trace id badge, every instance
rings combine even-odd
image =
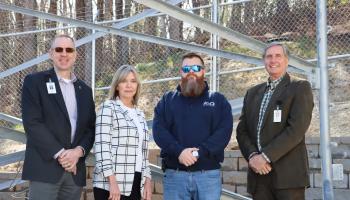
[[[275,109],[277,110],[274,110],[274,115],[273,122],[281,122],[282,112],[283,111],[279,109]]]
[[[55,83],[53,82],[48,82],[46,83],[48,94],[56,94],[56,92]]]

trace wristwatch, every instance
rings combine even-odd
[[[193,150],[195,151],[192,151],[192,155],[197,158],[199,158],[199,154],[197,150]]]

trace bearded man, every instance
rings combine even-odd
[[[202,200],[207,200],[220,199],[221,191],[221,185],[220,164],[224,158],[224,150],[228,143],[231,137],[233,124],[233,120],[231,110],[231,106],[223,95],[217,92],[209,92],[209,88],[207,83],[204,78],[205,72],[203,59],[198,55],[194,53],[188,53],[183,56],[182,61],[182,66],[180,70],[181,77],[181,81],[176,90],[165,93],[155,108],[153,124],[153,132],[154,140],[161,149],[162,167],[165,172],[163,183],[163,199],[170,200],[183,200],[187,199]]]

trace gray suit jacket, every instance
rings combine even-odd
[[[305,141],[305,134],[309,126],[311,120],[313,107],[314,105],[312,91],[309,82],[300,80],[291,80],[290,76],[286,74],[275,90],[271,98],[264,117],[260,137],[260,141],[263,151],[271,161],[272,169],[271,174],[273,182],[273,187],[280,189],[291,188],[297,188],[309,186],[308,163],[308,159]],[[266,88],[266,82],[248,90],[245,96],[244,104],[237,129],[237,139],[242,153],[247,161],[250,154],[254,152],[259,152],[257,146],[257,127],[261,102]],[[248,170],[248,192],[252,193],[255,188],[257,174],[250,169]],[[282,111],[282,117],[281,122],[273,122],[274,111],[278,106]]]

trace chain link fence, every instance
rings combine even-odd
[[[95,99],[97,107],[106,98],[108,91],[108,87],[117,68],[124,64],[135,65],[143,82],[139,107],[145,111],[147,119],[153,119],[153,109],[160,98],[165,91],[175,89],[178,83],[179,70],[182,55],[187,50],[114,35],[106,35],[95,40],[95,51],[91,42],[77,48],[79,54],[75,67],[75,74],[89,84],[95,83]],[[228,0],[219,2],[226,5],[219,6],[219,24],[264,42],[281,41],[287,44],[292,54],[315,63],[315,59],[317,55],[316,40],[316,1],[302,0],[282,0],[236,1]],[[6,11],[0,9],[0,26],[0,74],[48,52],[52,38],[58,33],[68,33],[79,39],[92,34],[92,30],[77,27],[61,28],[68,25]],[[333,106],[330,115],[336,117],[342,110],[350,108],[350,93],[349,88],[350,78],[350,1],[329,1],[328,12],[328,48],[330,59],[330,99]],[[129,25],[125,29],[134,32],[209,47],[211,43],[211,34],[167,15],[157,14]],[[219,73],[216,78],[219,91],[223,93],[229,100],[243,97],[247,89],[256,84],[266,81],[268,76],[263,69],[248,71],[242,70],[260,67],[237,60],[219,58],[217,68]],[[122,7],[115,5],[108,8],[108,4],[114,1],[97,1],[97,5],[72,5],[66,2],[66,7],[58,0],[56,12],[59,15],[91,22],[95,19],[96,23],[100,23],[104,21],[117,21],[134,16],[142,12],[147,8],[132,1],[126,1]],[[25,76],[30,73],[47,69],[52,67],[52,63],[48,60],[1,79],[0,80],[0,112],[21,118],[20,102],[21,88]],[[206,19],[211,20],[211,9],[209,0],[187,0],[178,6],[184,9],[194,9],[189,11]],[[226,39],[219,39],[219,49],[231,52],[257,57],[262,55]],[[211,83],[212,56],[207,54],[200,54],[204,57],[208,83]],[[316,105],[311,131],[318,132],[318,109]],[[47,5],[37,5],[32,9],[56,13]],[[331,133],[335,135],[340,131],[345,131],[345,123],[338,126],[342,129],[332,129]],[[12,125],[0,120],[0,126],[12,126]],[[93,66],[95,70],[95,80],[92,80]],[[107,22],[103,26],[111,26],[113,22]],[[318,102],[316,90],[315,95],[315,106]],[[305,79],[305,75],[292,74]],[[26,5],[17,3],[21,7]]]

